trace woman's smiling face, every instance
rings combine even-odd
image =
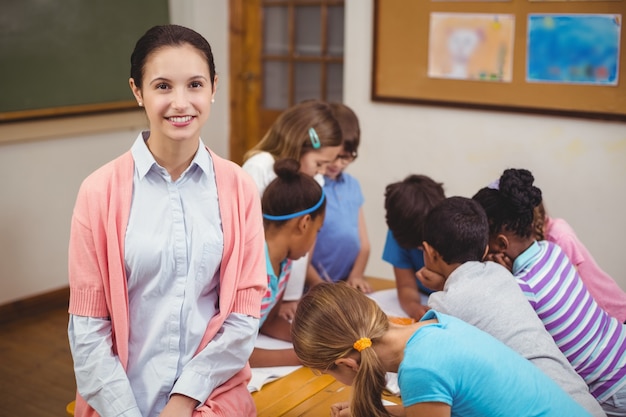
[[[156,138],[180,141],[190,138],[198,140],[201,128],[208,119],[211,108],[211,101],[214,97],[216,80],[211,80],[208,63],[205,56],[198,50],[192,46],[186,43],[179,46],[167,46],[156,49],[148,56],[143,71],[142,89],[137,88],[133,80],[130,80],[131,88],[136,98],[145,108],[150,124],[151,140]]]

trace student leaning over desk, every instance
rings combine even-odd
[[[341,103],[330,103],[331,109],[341,128],[343,140],[342,149],[335,160],[328,165],[324,177],[324,190],[327,197],[327,208],[324,224],[318,236],[307,275],[307,286],[311,287],[322,281],[346,281],[349,285],[369,294],[372,290],[364,275],[370,251],[370,246],[363,209],[364,199],[359,182],[356,178],[345,172],[346,168],[357,158],[360,141],[360,128],[358,118],[351,108]]]
[[[542,200],[541,190],[533,185],[534,177],[530,171],[523,169],[506,169],[497,181],[478,191],[473,198],[483,206],[489,220],[490,231],[489,248],[491,259],[511,269],[519,286],[559,348],[567,358],[577,372],[586,382],[591,392],[609,416],[626,416],[626,326],[600,308],[586,288],[576,269],[559,246],[547,241],[536,241],[533,231],[534,210]]]
[[[425,285],[436,290],[429,298],[428,305],[437,311],[454,316],[490,334],[527,359],[541,370],[595,417],[607,417],[598,403],[590,393],[585,381],[578,375],[556,344],[527,300],[509,270],[494,262],[483,261],[488,249],[489,227],[486,215],[482,207],[474,200],[462,197],[451,197],[441,202],[429,212],[424,222],[423,237],[424,258],[427,269],[433,273],[427,277],[442,276],[442,281],[424,280]]]
[[[243,169],[253,177],[261,196],[268,185],[276,176],[273,167],[277,160],[288,158],[299,161],[301,172],[313,177],[323,185],[323,175],[328,165],[335,160],[341,148],[342,138],[340,126],[334,117],[329,104],[320,100],[306,100],[292,106],[281,113],[261,140],[244,155]],[[292,263],[291,276],[285,291],[279,314],[287,320],[291,320],[295,311],[295,307],[303,292],[306,275],[310,260],[309,254]]]
[[[274,167],[277,177],[268,186],[263,194],[262,201],[263,219],[266,243],[265,247],[268,288],[261,305],[260,333],[280,340],[291,341],[290,322],[278,314],[286,286],[289,282],[292,260],[300,259],[308,253],[314,244],[325,217],[326,197],[320,185],[311,177],[300,172],[300,164],[294,159],[283,159],[275,162]],[[292,349],[269,350],[255,347],[250,359],[251,367],[264,367],[292,365],[301,365]]]
[[[428,309],[426,299],[433,291],[425,287],[414,275],[424,267],[423,253],[421,249],[423,221],[430,209],[445,198],[443,184],[437,182],[425,175],[411,174],[401,181],[387,185],[385,192],[385,198],[386,222],[389,229],[382,256],[384,260],[392,265],[394,274],[399,302],[403,310],[413,319],[419,320]]]
[[[366,416],[371,417],[398,416],[421,417],[586,417],[590,415],[549,378],[528,361],[488,334],[456,318],[431,310],[417,323],[405,325],[391,323],[386,315],[373,300],[361,292],[342,283],[332,284],[322,283],[311,289],[299,303],[292,326],[292,335],[295,352],[305,366],[334,377],[342,383],[353,386],[352,401],[331,406],[332,417]],[[381,401],[387,372],[397,372],[399,385],[403,404],[386,408]]]
[[[81,184],[72,218],[69,249],[70,314],[69,337],[77,383],[75,416],[173,417],[256,416],[255,405],[246,387],[251,375],[247,362],[257,336],[261,299],[265,289],[265,270],[260,203],[254,182],[237,165],[214,154],[200,140],[200,130],[209,117],[217,80],[210,45],[198,33],[178,25],[153,26],[139,39],[132,54],[130,86],[140,106],[145,108],[151,130],[140,133],[129,151],[94,172]]]

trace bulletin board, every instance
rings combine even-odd
[[[623,26],[626,15],[626,0],[552,1],[510,0],[506,1],[438,0],[374,0],[374,20],[372,100],[539,113],[626,121],[626,31]]]
[[[128,85],[130,69],[130,56],[137,40],[151,26],[169,23],[168,0],[16,0],[3,3],[0,19],[0,122],[132,108],[137,106]]]

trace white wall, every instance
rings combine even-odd
[[[372,0],[347,0],[345,74],[344,100],[357,111],[362,124],[363,142],[359,158],[349,170],[361,180],[366,199],[365,209],[372,246],[372,253],[367,271],[368,275],[391,278],[391,268],[380,260],[385,233],[383,195],[385,184],[400,180],[410,173],[424,173],[444,183],[448,194],[469,196],[496,177],[507,167],[525,167],[533,171],[545,195],[547,205],[552,214],[567,218],[604,268],[626,289],[626,268],[620,260],[626,228],[624,209],[626,194],[626,124],[517,114],[444,109],[435,107],[372,103],[369,98],[371,66]],[[75,120],[59,121],[70,134],[41,134],[48,129],[42,122],[24,123],[18,126],[0,125],[0,177],[4,179],[0,202],[0,305],[67,285],[67,248],[71,211],[79,184],[88,173],[129,148],[145,121],[140,117],[124,122],[122,128],[90,133],[76,133]],[[220,155],[228,156],[229,112],[228,81],[228,0],[170,0],[172,22],[192,27],[204,35],[212,45],[219,76],[218,93],[209,124],[202,133],[204,141]],[[34,140],[10,141],[11,137],[27,138],[32,131]]]
[[[624,237],[626,233],[626,124],[613,122],[512,113],[465,110],[413,105],[399,105],[378,103],[370,101],[373,6],[372,0],[348,0],[346,7],[345,59],[344,78],[344,101],[356,111],[361,123],[362,143],[358,160],[348,169],[361,180],[366,200],[365,209],[372,249],[367,275],[392,278],[391,267],[380,259],[386,231],[384,219],[384,188],[389,183],[401,180],[410,173],[426,174],[443,183],[447,194],[471,197],[479,189],[498,177],[505,168],[527,168],[533,172],[537,184],[543,191],[545,203],[551,215],[565,218],[574,228],[601,266],[615,278],[622,288],[626,289],[626,264],[622,261]]]
[[[3,184],[0,200],[0,305],[63,287],[67,285],[67,250],[71,212],[79,185],[90,172],[129,148],[140,130],[146,127],[143,116],[132,118],[127,117],[105,116],[106,122],[110,128],[96,132],[91,117],[86,121],[74,118],[63,120],[0,125],[0,174]],[[212,46],[219,78],[218,90],[210,121],[201,134],[205,143],[221,156],[228,156],[229,115],[228,72],[228,1],[222,0],[209,2],[198,0],[170,0],[171,22],[191,27],[205,36]]]

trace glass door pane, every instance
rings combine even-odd
[[[322,97],[321,82],[321,66],[319,63],[299,62],[295,64],[295,103],[308,99],[318,99]]]
[[[328,37],[327,35],[328,43],[327,51],[329,56],[343,57],[344,51],[344,6],[330,6],[328,9],[328,24],[327,22]]]
[[[321,7],[307,7],[296,7],[295,12],[295,27],[296,31],[295,48],[296,55],[309,56],[321,56],[322,52],[321,17]]]
[[[287,55],[289,51],[288,10],[287,7],[263,7],[263,54],[270,55]]]
[[[289,63],[280,61],[264,61],[263,66],[262,104],[263,108],[280,110],[289,107]]]

